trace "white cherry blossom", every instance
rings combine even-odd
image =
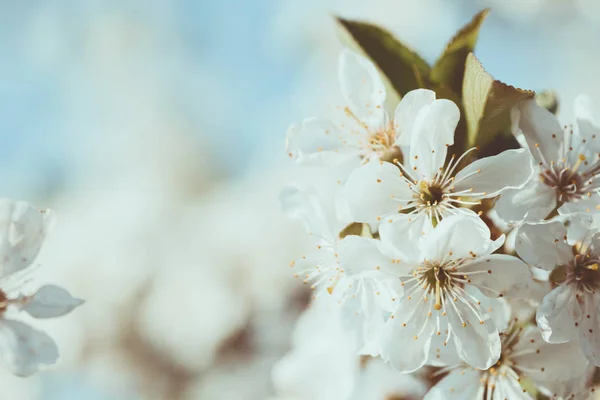
[[[594,365],[600,365],[600,233],[596,230],[588,230],[581,219],[570,220],[568,229],[559,221],[541,224],[523,224],[519,229],[516,244],[516,250],[521,257],[531,265],[551,272],[550,278],[556,287],[545,296],[537,311],[536,318],[544,339],[551,343],[560,343],[576,340],[580,341],[584,353]]]
[[[333,164],[352,157],[358,157],[364,160],[371,160],[386,156],[391,159],[400,154],[399,148],[410,143],[410,135],[415,117],[420,109],[435,102],[435,93],[429,90],[419,89],[407,93],[397,107],[392,118],[384,108],[386,93],[385,87],[375,66],[372,62],[356,53],[346,50],[341,53],[339,61],[339,75],[341,90],[347,104],[342,108],[344,116],[339,123],[320,118],[307,118],[300,124],[292,124],[288,130],[286,143],[289,156],[302,163]]]
[[[450,216],[442,220],[434,230],[424,235],[421,240],[410,242],[419,251],[408,254],[403,249],[408,238],[403,232],[394,230],[394,223],[385,226],[380,232],[385,248],[394,249],[399,258],[385,271],[400,278],[404,291],[398,299],[396,309],[386,323],[382,337],[381,356],[395,368],[407,372],[416,370],[425,364],[431,352],[432,342],[439,341],[442,347],[453,346],[454,350],[463,361],[476,368],[487,369],[498,361],[500,354],[500,338],[494,315],[487,304],[488,298],[511,297],[526,297],[532,282],[529,268],[518,258],[507,255],[491,254],[503,244],[504,236],[496,241],[491,241],[489,228],[479,219],[462,216]]]
[[[309,189],[302,190],[295,187],[288,187],[282,193],[280,197],[284,212],[293,218],[301,220],[315,241],[315,250],[302,256],[290,264],[296,278],[302,279],[303,283],[309,284],[314,291],[315,306],[319,306],[322,298],[333,297],[337,306],[338,316],[347,327],[348,333],[356,338],[356,344],[361,354],[378,355],[378,338],[385,320],[384,316],[391,311],[393,299],[397,298],[394,282],[380,272],[394,263],[393,257],[383,254],[381,241],[370,238],[352,235],[340,239],[334,232],[338,232],[341,228],[331,228],[337,225],[332,219],[328,218],[321,201],[316,194]],[[330,299],[324,300],[330,305]]]
[[[578,97],[575,102],[576,122],[575,127],[567,126],[561,127],[557,118],[552,113],[536,104],[533,99],[521,103],[512,112],[513,132],[524,146],[526,146],[537,163],[531,181],[521,190],[511,190],[504,194],[495,205],[498,215],[505,220],[514,222],[543,220],[556,208],[560,214],[569,215],[581,213],[594,212],[600,203],[600,196],[597,192],[600,188],[600,131],[590,119],[589,101],[584,97]]]
[[[578,343],[550,344],[544,342],[537,328],[530,326],[525,328],[512,326],[501,334],[501,356],[495,364],[486,370],[479,370],[465,364],[456,365],[444,368],[440,372],[449,372],[425,396],[425,400],[460,400],[464,399],[481,400],[532,400],[536,398],[520,384],[528,381],[537,390],[550,396],[554,399],[571,399],[573,394],[563,390],[589,371],[589,364],[579,349]]]
[[[509,189],[521,188],[529,179],[532,173],[531,158],[525,149],[507,150],[497,155],[477,160],[463,167],[466,160],[476,148],[468,150],[458,158],[454,154],[447,160],[447,150],[454,142],[454,132],[460,117],[458,107],[450,100],[440,99],[416,110],[410,136],[410,144],[404,164],[374,161],[360,167],[351,173],[344,186],[344,194],[352,219],[359,222],[372,222],[381,221],[388,217],[407,220],[407,226],[418,234],[425,232],[432,226],[432,221],[438,221],[447,216],[459,214],[476,216],[469,208],[480,203],[482,199],[495,197]]]
[[[6,199],[0,199],[0,355],[6,367],[15,375],[26,376],[35,373],[41,366],[54,364],[58,359],[59,355],[57,346],[49,336],[14,318],[21,310],[36,318],[52,318],[65,315],[84,302],[82,300],[73,298],[66,290],[54,285],[44,285],[33,294],[27,295],[18,292],[25,275],[30,272],[53,220],[52,214],[49,210],[38,211],[26,202],[16,202]]]

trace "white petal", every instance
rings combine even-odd
[[[537,310],[536,317],[537,324],[545,341],[552,343],[562,343],[573,339],[577,334],[578,330],[577,326],[582,322],[581,310],[574,293],[568,285],[561,285],[546,295]]]
[[[293,186],[288,186],[280,192],[279,198],[282,210],[287,217],[301,221],[308,233],[319,242],[322,240],[332,245],[335,240],[335,235],[330,224],[328,216],[318,195],[311,189],[303,189]]]
[[[459,357],[468,364],[479,369],[487,369],[496,363],[500,357],[501,345],[499,334],[493,322],[487,313],[482,313],[480,308],[474,303],[470,307],[461,301],[454,302],[449,299],[445,308],[447,312],[448,322],[451,327],[452,333]]]
[[[501,298],[494,298],[485,296],[481,291],[474,286],[465,287],[465,291],[478,300],[478,304],[483,311],[487,313],[494,323],[499,332],[503,332],[507,330],[513,316],[511,312],[511,307],[507,299]]]
[[[529,148],[536,162],[550,161],[556,161],[559,157],[559,148],[563,139],[563,131],[555,115],[544,108],[536,104],[535,100],[528,100],[522,102],[516,107],[512,111],[511,115],[513,123],[513,133],[516,135],[520,134],[524,135]],[[544,160],[540,155],[540,151],[543,156]]]
[[[579,214],[581,215],[574,216],[567,221],[569,221],[567,229],[567,243],[572,244],[579,242],[588,242],[598,231],[597,227],[594,224],[594,219],[592,214]],[[594,244],[594,241],[591,242]]]
[[[586,95],[578,95],[575,100],[575,106],[574,108],[577,126],[577,133],[580,137],[585,138],[587,146],[596,153],[600,151],[600,128],[595,120],[595,115],[596,109],[590,97]]]
[[[497,155],[477,160],[461,170],[456,176],[453,191],[459,191],[473,189],[473,193],[484,193],[481,197],[494,197],[508,189],[522,188],[530,178],[533,171],[531,163],[531,157],[528,151],[524,149],[517,149],[515,150],[507,150]]]
[[[588,294],[584,297],[583,302],[582,313],[580,317],[580,325],[579,329],[581,345],[583,352],[590,362],[596,366],[600,366],[600,297],[597,292],[593,294]]]
[[[356,53],[346,50],[341,53],[339,61],[339,76],[342,93],[346,99],[351,110],[360,118],[368,117],[370,113],[375,113],[380,111],[385,101],[386,96],[385,87],[374,64],[366,58]]]
[[[363,355],[377,356],[379,352],[380,339],[385,325],[385,316],[390,315],[385,312],[381,306],[380,297],[387,297],[386,288],[375,279],[368,278],[352,281],[353,287],[358,288],[354,293],[350,293],[341,300],[340,314],[343,328],[350,334],[354,335],[357,352]],[[348,291],[353,290],[349,288]]]
[[[422,399],[428,387],[425,381],[419,375],[404,374],[392,369],[380,359],[373,359],[368,361],[361,374],[360,381],[350,400],[381,400],[404,399]]]
[[[370,272],[375,273],[381,269],[388,270],[393,269],[392,261],[392,257],[383,254],[380,249],[381,241],[373,239],[351,235],[340,241],[338,251],[340,263],[345,273],[350,276],[363,272]]]
[[[44,285],[38,289],[34,295],[24,298],[20,308],[36,318],[50,318],[59,317],[68,314],[77,307],[83,304],[84,300],[72,297],[68,291],[61,287],[54,285]]]
[[[351,214],[356,222],[375,222],[378,217],[382,218],[387,215],[398,213],[399,205],[403,205],[412,199],[412,193],[407,184],[400,175],[399,169],[391,163],[374,161],[355,170],[349,177],[344,188],[346,200]]]
[[[458,354],[455,344],[453,340],[447,341],[448,337],[447,332],[437,331],[433,335],[430,347],[430,351],[427,362],[428,365],[437,366],[446,366],[459,365],[463,363]]]
[[[429,217],[424,213],[416,215],[399,214],[386,218],[381,223],[379,230],[379,234],[384,245],[389,246],[400,259],[404,261],[415,261],[420,260],[420,255],[418,243],[426,235],[433,230],[433,226]]]
[[[291,399],[305,400],[303,399],[326,400],[337,398],[346,398],[350,396],[354,388],[355,380],[358,375],[358,356],[342,348],[333,345],[328,347],[323,346],[315,347],[308,346],[294,350],[281,359],[273,368],[272,373],[273,384],[277,393],[282,396],[287,396]]]
[[[21,322],[12,320],[2,320],[0,323],[0,350],[3,361],[8,369],[17,376],[28,376],[38,371],[41,366],[55,364],[59,357],[58,349],[55,343],[46,333],[36,330]]]
[[[528,326],[522,334],[518,342],[513,349],[511,360],[519,367],[527,370],[527,375],[535,381],[540,382],[565,381],[579,377],[587,371],[589,364],[581,351],[579,343],[575,340],[567,343],[559,344],[549,344],[544,341],[538,329],[532,326]],[[565,368],[566,364],[570,368]]]
[[[420,368],[425,364],[429,351],[432,337],[435,327],[435,317],[429,314],[433,306],[431,297],[425,302],[422,297],[416,295],[412,297],[402,297],[397,312],[387,321],[382,338],[381,349],[381,357],[394,368],[402,372],[412,372]]]
[[[530,271],[527,265],[517,258],[509,255],[499,254],[494,254],[472,261],[460,268],[460,273],[465,275],[472,285],[476,286],[484,295],[491,297],[513,297],[520,298],[527,297],[533,284]]]
[[[427,235],[422,242],[422,249],[424,257],[430,260],[440,260],[448,258],[451,253],[450,259],[472,258],[473,254],[481,256],[488,254],[493,244],[490,238],[490,233],[489,229],[481,219],[462,216],[451,216],[443,219],[430,234]]]
[[[534,400],[521,386],[517,380],[512,378],[508,376],[499,376],[495,384],[492,400]]]
[[[534,176],[528,184],[522,189],[511,189],[503,193],[495,205],[495,209],[499,217],[508,222],[518,222],[523,220],[532,221],[539,221],[544,219],[556,206],[556,195],[555,190],[544,184]]]
[[[597,213],[600,211],[600,195],[597,191],[588,196],[584,196],[583,198],[573,202],[566,203],[558,209],[560,215],[571,217],[581,214],[587,215]]]
[[[539,224],[523,224],[519,229],[516,236],[515,249],[519,256],[530,265],[550,271],[555,267],[559,265],[564,265],[573,260],[573,256],[571,246],[566,243],[567,230],[563,223],[558,221]]]
[[[480,381],[481,373],[474,369],[466,367],[462,368],[458,368],[454,370],[441,380],[425,395],[424,400],[459,400],[472,399],[474,400],[483,399],[484,387]]]
[[[40,211],[34,208],[28,203],[20,201],[14,202],[8,199],[0,199],[0,254],[1,276],[5,277],[30,266],[38,254],[45,238],[54,221],[54,215],[50,210]]]
[[[435,92],[425,89],[417,89],[406,93],[396,108],[394,118],[394,124],[396,131],[396,145],[406,146],[410,145],[415,121],[420,110],[424,107],[433,103],[436,97]]]
[[[454,144],[454,132],[460,117],[460,112],[456,104],[449,100],[443,99],[435,101],[431,104],[422,108],[414,125],[413,132],[411,137],[410,154],[410,164],[413,170],[422,177],[432,178],[439,170],[444,165],[448,146]]]
[[[347,134],[346,132],[337,128],[331,121],[325,119],[309,118],[304,120],[301,124],[292,124],[287,131],[286,142],[286,148],[289,156],[301,163],[306,163],[330,165],[339,164],[346,160],[350,157],[359,153],[359,149],[355,145],[354,135]]]

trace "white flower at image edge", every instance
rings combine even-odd
[[[544,340],[553,343],[561,343],[575,340],[580,342],[584,354],[596,367],[600,364],[600,233],[595,230],[587,230],[584,223],[579,220],[571,220],[568,230],[562,223],[557,221],[543,224],[524,224],[519,229],[515,247],[518,254],[531,265],[552,272],[551,277],[558,286],[545,296],[537,310],[536,319]]]
[[[402,219],[409,229],[414,229],[416,235],[431,229],[433,220],[440,220],[447,216],[461,214],[477,217],[468,207],[479,204],[482,199],[496,197],[506,190],[524,187],[532,173],[531,157],[525,149],[507,150],[497,155],[479,159],[458,170],[463,161],[475,148],[468,150],[459,157],[452,155],[446,164],[447,150],[454,142],[454,134],[460,115],[458,107],[451,100],[439,99],[417,109],[410,132],[405,132],[411,143],[405,154],[404,163],[373,161],[361,166],[350,174],[344,186],[344,195],[350,215],[354,221],[367,222]]]
[[[384,271],[396,276],[401,280],[404,291],[397,302],[397,308],[385,324],[381,346],[381,356],[395,368],[405,372],[416,371],[432,358],[430,350],[442,347],[447,352],[456,354],[466,363],[476,368],[487,369],[497,362],[500,355],[500,330],[505,328],[496,326],[494,312],[501,312],[500,307],[490,309],[488,305],[490,300],[506,297],[526,298],[533,282],[528,266],[516,257],[500,254],[491,254],[503,244],[504,237],[492,242],[489,229],[480,219],[461,216],[450,216],[442,220],[434,230],[423,236],[421,240],[412,243],[418,250],[419,257],[406,256],[402,249],[406,247],[406,232],[401,224],[396,228],[394,223],[384,225],[380,231],[381,239],[386,249],[395,248],[400,260]]]
[[[591,119],[589,99],[580,95],[575,101],[576,127],[566,126],[562,127],[554,114],[530,100],[521,103],[512,110],[513,133],[529,150],[537,164],[532,178],[522,190],[510,190],[503,195],[496,204],[496,210],[501,218],[507,221],[519,222],[523,220],[535,222],[543,219],[557,207],[560,214],[567,215],[582,213],[597,212],[600,207],[600,196],[597,192],[600,188],[600,130]]]
[[[73,298],[66,290],[54,285],[45,285],[38,289],[36,293],[28,296],[17,292],[24,277],[31,269],[53,220],[53,214],[47,210],[39,211],[26,202],[0,199],[0,356],[6,367],[15,375],[26,376],[35,373],[41,366],[54,364],[59,358],[58,348],[55,343],[47,334],[13,318],[19,311],[23,311],[36,318],[51,318],[65,315],[84,302],[82,300]]]
[[[332,164],[354,157],[359,157],[364,160],[377,159],[387,154],[396,154],[399,148],[410,143],[410,134],[418,110],[435,101],[435,93],[428,90],[415,90],[406,94],[396,108],[392,119],[384,108],[386,93],[384,85],[375,66],[368,59],[347,50],[341,53],[339,64],[339,76],[342,93],[347,103],[343,110],[345,118],[337,124],[328,119],[312,118],[305,119],[301,124],[294,124],[289,128],[286,141],[288,154],[297,161],[303,163]]]
[[[568,388],[571,381],[580,378],[588,371],[589,365],[579,349],[577,343],[553,344],[545,343],[536,327],[530,326],[526,328],[512,328],[502,335],[502,357],[495,365],[487,370],[480,370],[464,365],[450,366],[441,371],[451,371],[427,393],[424,400],[481,400],[488,399],[533,400],[534,398],[520,383],[529,381],[539,390],[554,399],[572,399],[575,393],[567,393],[561,388]],[[549,387],[559,387],[558,392],[554,391]]]
[[[354,336],[359,354],[378,355],[378,339],[387,315],[391,312],[396,295],[393,285],[388,284],[389,278],[379,271],[393,264],[394,260],[381,251],[382,244],[379,240],[351,235],[340,240],[335,233],[341,229],[328,216],[318,196],[312,190],[289,187],[281,191],[280,198],[283,211],[290,217],[301,221],[315,243],[314,249],[291,263],[294,276],[310,286],[315,291],[313,307],[320,307],[324,304],[333,304],[337,311],[334,315],[342,320],[348,334]]]

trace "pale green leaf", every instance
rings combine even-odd
[[[465,69],[465,78],[463,84],[463,104],[467,127],[467,142],[468,148],[477,145],[483,146],[493,141],[499,135],[510,131],[510,112],[513,106],[520,101],[534,96],[534,92],[520,89],[505,84],[495,79],[487,73],[477,58],[471,53],[467,58]]]

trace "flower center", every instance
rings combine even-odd
[[[456,285],[454,274],[457,270],[456,265],[441,265],[438,263],[431,263],[427,261],[417,270],[417,275],[419,275],[419,283],[426,291],[435,295],[434,310],[442,310],[442,301],[448,292],[452,291],[453,286]]]
[[[419,184],[420,193],[419,198],[423,204],[428,206],[440,204],[443,200],[444,190],[440,185],[433,183],[434,184],[429,184],[423,181],[422,180]]]
[[[459,157],[452,155],[445,167],[441,167],[430,176],[416,176],[412,171],[408,170],[400,163],[396,163],[402,171],[402,177],[405,181],[412,192],[412,200],[408,202],[404,209],[411,213],[426,213],[431,219],[439,222],[445,215],[457,213],[456,209],[463,207],[471,207],[481,204],[480,198],[486,195],[486,192],[477,193],[471,188],[456,190],[455,185],[463,180],[481,172],[480,168],[462,176],[457,182],[454,173],[457,168],[469,153],[477,149],[477,146],[468,150]],[[414,166],[412,170],[416,171],[418,167]],[[416,160],[419,155],[412,155]]]
[[[344,112],[353,122],[359,126],[360,134],[362,138],[359,142],[359,145],[367,155],[370,153],[375,153],[379,156],[381,156],[389,150],[396,152],[400,149],[395,145],[396,137],[396,132],[393,120],[388,121],[387,115],[382,125],[382,126],[375,130],[358,117],[349,107],[345,107]],[[364,135],[366,132],[366,141]]]
[[[556,191],[559,202],[571,202],[580,199],[588,193],[594,176],[590,176],[587,172],[581,173],[578,171],[583,162],[587,164],[585,156],[580,154],[576,162],[572,167],[568,165],[565,158],[557,162],[551,162],[550,165],[544,165],[542,171],[539,176],[543,183],[552,188]]]
[[[395,145],[395,130],[393,124],[393,120],[387,124],[387,127],[382,128],[377,131],[370,134],[368,141],[370,149],[375,152],[381,152],[385,151],[389,149]]]
[[[8,307],[9,301],[9,300],[5,292],[1,290],[0,291],[0,313],[2,313],[7,310],[5,309]]]
[[[573,246],[574,259],[566,266],[565,279],[565,283],[575,285],[578,291],[583,292],[593,292],[598,289],[600,289],[600,273],[599,269],[600,263],[600,258],[598,254],[594,254],[589,247],[586,248],[585,244],[579,243]]]

